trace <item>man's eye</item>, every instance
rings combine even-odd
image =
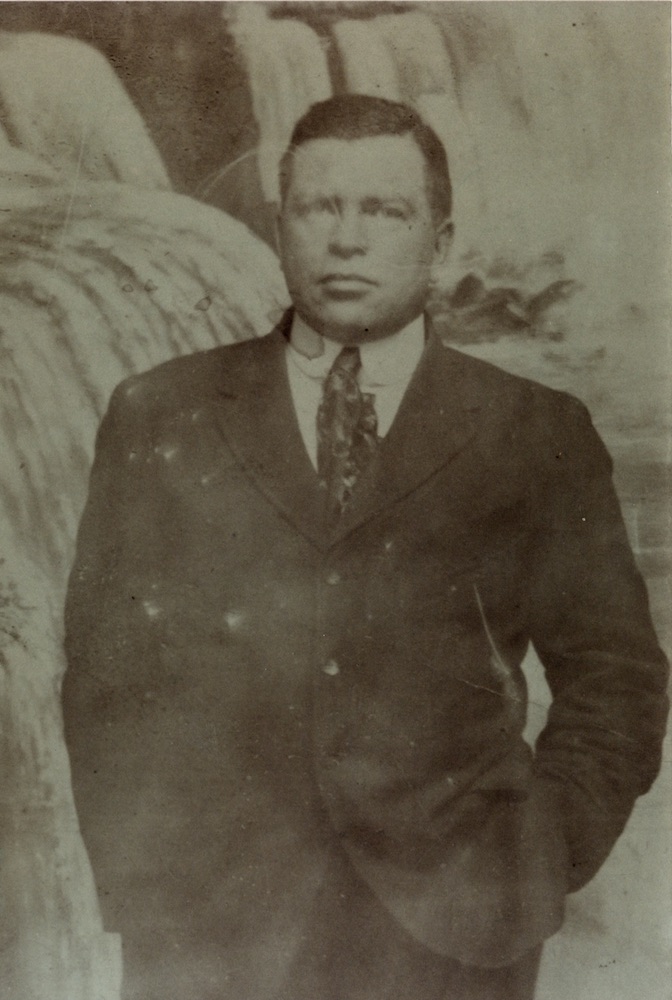
[[[335,214],[336,210],[336,205],[333,199],[321,198],[323,199],[317,199],[310,205],[312,212]]]
[[[389,218],[400,219],[406,219],[406,212],[401,206],[385,205],[382,209],[384,215]]]
[[[380,202],[371,202],[363,206],[364,213],[375,217],[397,220],[402,220],[407,217],[407,213],[404,207],[400,205]]]
[[[302,217],[306,217],[312,215],[334,214],[336,211],[335,201],[325,198],[323,199],[316,199],[308,201],[298,202],[295,207],[297,214]]]

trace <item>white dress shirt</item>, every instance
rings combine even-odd
[[[408,325],[389,337],[359,345],[362,366],[358,378],[361,390],[374,396],[374,403],[378,424],[378,435],[383,438],[389,431],[406,390],[423,352],[425,343],[425,329],[423,316],[419,316]],[[317,413],[322,396],[323,383],[333,363],[344,345],[323,337],[313,329],[295,312],[287,351],[287,365],[290,389],[302,437],[313,466],[317,469]]]

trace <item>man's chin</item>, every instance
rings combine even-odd
[[[387,318],[383,321],[379,318],[358,314],[354,312],[336,315],[302,316],[311,327],[327,339],[346,345],[364,343],[382,339],[399,331],[413,318],[391,317]]]

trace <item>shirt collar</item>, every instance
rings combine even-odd
[[[391,385],[397,382],[409,381],[421,357],[425,342],[425,328],[424,317],[420,315],[396,333],[376,341],[359,344],[362,367],[360,383],[370,387]],[[324,379],[343,345],[318,334],[295,311],[293,316],[290,337],[291,358],[306,375],[320,381]]]

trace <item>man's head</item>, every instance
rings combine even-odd
[[[289,145],[280,162],[280,186],[281,198],[284,203],[291,181],[292,163],[296,150],[305,143],[319,139],[329,138],[349,141],[380,136],[410,136],[417,145],[424,158],[426,175],[427,192],[435,222],[439,225],[452,216],[452,191],[446,152],[438,136],[410,106],[387,99],[358,94],[345,94],[312,105],[294,127]]]
[[[295,127],[289,147],[282,159],[280,173],[282,202],[278,225],[279,244],[283,268],[296,310],[319,333],[345,343],[377,339],[397,331],[421,312],[427,300],[432,268],[444,259],[450,240],[451,190],[445,151],[438,137],[409,106],[364,95],[341,95],[312,106]]]

